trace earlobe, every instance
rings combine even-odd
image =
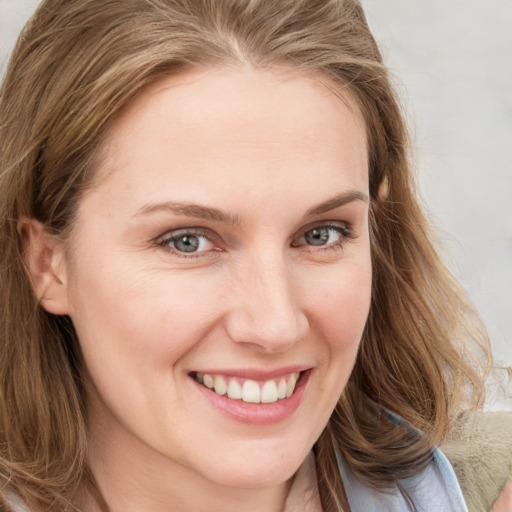
[[[64,255],[64,243],[51,234],[42,223],[33,218],[23,217],[18,222],[18,231],[21,237],[23,245],[23,259],[28,272],[34,293],[42,307],[50,313],[58,315],[69,314],[65,260]]]

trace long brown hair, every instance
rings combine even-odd
[[[379,488],[416,472],[428,462],[432,449],[448,434],[451,422],[463,408],[477,407],[483,396],[482,377],[489,359],[487,338],[462,291],[442,264],[434,247],[435,237],[419,207],[408,157],[408,140],[401,109],[358,0],[101,0],[44,0],[22,33],[7,71],[0,98],[0,354],[0,505],[7,506],[7,493],[15,493],[36,510],[70,510],[74,494],[84,480],[94,481],[86,466],[87,430],[78,341],[69,318],[47,314],[35,297],[24,265],[17,221],[22,215],[37,218],[55,235],[66,237],[81,194],[92,182],[103,135],[115,117],[138,91],[161,77],[188,69],[227,63],[266,68],[284,65],[329,77],[329,82],[349,89],[365,119],[368,142],[371,207],[370,223],[374,277],[371,309],[354,371],[329,423],[315,447],[321,497],[325,511],[339,511],[348,508],[333,451],[333,438],[353,473],[372,487]],[[385,411],[393,411],[422,433],[416,435],[390,421]]]

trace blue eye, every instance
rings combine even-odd
[[[181,230],[181,231],[166,237],[159,243],[159,245],[170,248],[180,253],[192,254],[210,251],[215,247],[211,240],[205,235],[191,231],[187,231]]]
[[[343,226],[333,225],[323,225],[315,227],[304,232],[293,245],[296,246],[306,245],[320,247],[340,245],[346,239],[351,238],[351,235],[347,228]]]
[[[322,227],[318,228],[315,228],[309,231],[304,234],[304,238],[307,244],[316,246],[320,246],[328,244],[333,234],[333,230],[327,227]],[[340,234],[335,232],[334,232],[335,237]]]

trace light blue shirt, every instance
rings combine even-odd
[[[400,490],[399,486],[395,485],[385,492],[379,492],[367,487],[356,478],[346,465],[340,453],[336,451],[337,460],[351,512],[468,512],[456,475],[449,461],[440,450],[436,449],[433,453],[433,460],[424,470],[413,477],[398,481],[405,493]]]

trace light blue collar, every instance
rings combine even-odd
[[[368,487],[358,480],[348,467],[335,444],[335,450],[340,474],[342,478],[350,507],[352,512],[468,512],[462,493],[452,466],[443,453],[438,449],[434,450],[432,462],[422,471],[413,477],[401,480],[385,491],[377,491]]]

